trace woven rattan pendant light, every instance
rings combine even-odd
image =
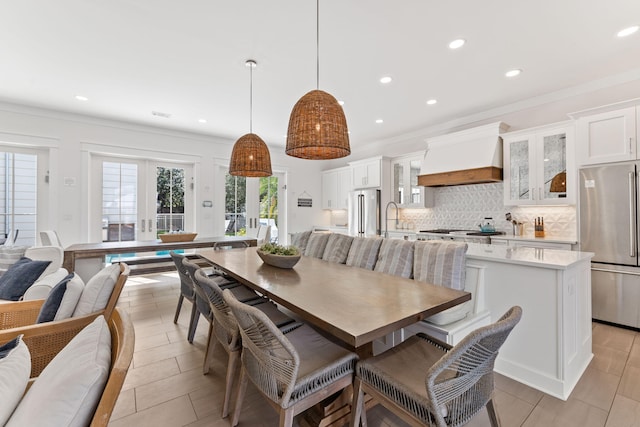
[[[232,152],[229,169],[229,174],[234,176],[257,177],[266,177],[272,175],[270,155],[268,148],[264,141],[257,135],[252,132],[252,74],[253,70],[257,65],[256,61],[249,59],[245,63],[250,70],[250,133],[244,135],[235,142]]]
[[[317,89],[307,93],[296,103],[291,112],[288,128],[286,146],[286,154],[295,157],[319,160],[340,158],[350,155],[349,135],[344,111],[336,99],[329,93],[319,90],[319,0],[316,0],[317,47]]]

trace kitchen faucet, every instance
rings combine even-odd
[[[388,239],[388,209],[390,205],[394,205],[395,207],[396,216],[395,220],[396,230],[399,223],[399,216],[398,218],[399,210],[398,205],[393,201],[391,201],[387,203],[385,210],[385,228],[384,237]]]

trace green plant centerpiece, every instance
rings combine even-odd
[[[291,268],[299,261],[301,254],[298,248],[294,246],[287,246],[269,243],[266,243],[258,248],[257,253],[264,263],[275,267],[284,268]]]

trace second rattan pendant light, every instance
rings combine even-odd
[[[291,113],[288,128],[286,146],[286,154],[295,157],[318,160],[339,158],[347,156],[351,153],[347,124],[343,109],[335,98],[329,93],[319,90],[319,0],[316,0],[317,48],[317,89],[306,93],[295,105]]]
[[[272,175],[270,155],[267,145],[260,137],[252,132],[252,74],[253,70],[257,65],[256,61],[249,59],[245,64],[250,70],[250,133],[244,135],[235,142],[232,152],[229,169],[229,174],[234,176],[257,177],[266,177]]]

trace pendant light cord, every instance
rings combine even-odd
[[[252,78],[253,69],[255,62],[251,61],[253,62],[249,62],[250,74],[250,106],[250,133],[254,133],[252,131],[252,106],[253,100],[252,102],[253,86],[253,76]]]
[[[319,0],[316,0],[316,32],[316,38],[317,68],[317,88],[319,91],[319,74],[320,70],[319,63],[319,13]]]

